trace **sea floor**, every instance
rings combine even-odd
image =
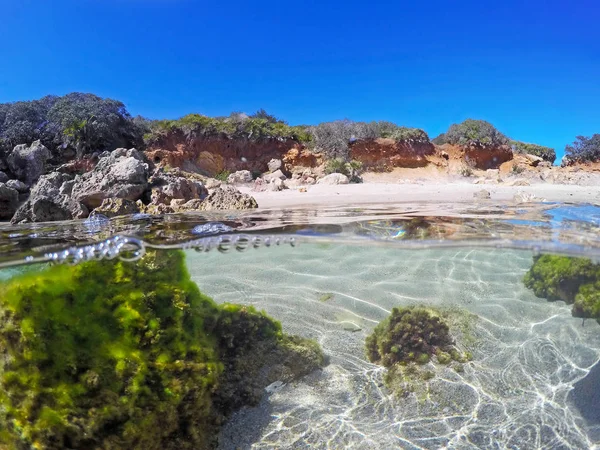
[[[455,449],[588,449],[600,443],[599,421],[593,414],[594,402],[585,401],[600,385],[587,375],[600,359],[600,324],[571,317],[569,305],[537,298],[523,284],[521,279],[532,263],[532,252],[487,248],[431,249],[420,250],[328,244],[303,244],[295,248],[283,247],[240,253],[199,253],[188,250],[188,268],[201,290],[218,301],[251,304],[282,322],[285,331],[319,340],[330,361],[324,369],[266,395],[259,407],[243,409],[232,417],[221,432],[221,449],[270,449],[293,448],[330,449],[450,448]],[[435,366],[436,377],[419,384],[415,392],[403,397],[391,395],[383,383],[384,369],[367,361],[363,343],[376,324],[387,316],[393,307],[422,304],[449,310],[458,346],[473,353],[473,359],[460,373],[452,366]]]

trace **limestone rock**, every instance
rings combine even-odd
[[[206,211],[215,210],[242,209],[250,209],[259,207],[256,200],[252,197],[239,191],[231,186],[225,186],[217,189],[210,193],[200,206],[200,210]]]
[[[29,146],[23,144],[15,146],[12,152],[8,155],[7,160],[8,165],[12,173],[19,179],[30,185],[36,182],[41,175],[46,171],[46,162],[51,156],[50,152],[39,140],[34,142]]]
[[[271,159],[268,164],[268,168],[269,172],[274,172],[281,169],[282,167],[282,161],[279,159]]]
[[[72,191],[73,199],[82,203],[90,208],[95,208],[101,205],[102,201],[107,198],[122,198],[134,201],[140,199],[148,185],[148,165],[141,154],[135,149],[117,149],[107,155],[101,157],[93,171],[77,176]]]
[[[210,190],[215,189],[221,186],[221,181],[212,178],[208,178],[205,183],[205,185],[206,189]]]
[[[530,154],[525,154],[524,156],[532,167],[537,167],[540,163],[544,162],[544,159],[538,156]]]
[[[207,190],[201,182],[183,177],[164,172],[160,169],[149,180],[151,187],[151,203],[156,204],[163,204],[167,205],[171,204],[173,200],[182,200],[184,203],[193,199],[204,199],[208,194]]]
[[[2,171],[0,171],[0,183],[5,183],[10,180],[9,179],[8,175]]]
[[[119,198],[112,198],[110,199],[105,199],[100,206],[92,211],[95,214],[101,214],[107,217],[112,217],[133,214],[140,212],[137,204],[130,200]]]
[[[347,176],[343,174],[337,173],[332,173],[318,180],[316,184],[335,185],[345,184],[349,184],[349,180]]]
[[[247,170],[240,170],[229,175],[227,179],[227,182],[233,184],[244,183],[248,183],[252,182],[253,178],[251,172]]]
[[[31,222],[41,222],[76,219],[88,217],[89,211],[84,205],[68,196],[61,194],[61,189],[64,184],[70,182],[72,177],[67,174],[53,172],[53,173],[41,176],[36,184],[32,187],[28,201],[21,205],[15,213],[11,220],[12,223]]]
[[[282,171],[278,169],[272,173],[266,174],[265,173],[262,177],[266,182],[270,183],[271,181],[276,179],[283,180],[288,179]]]
[[[0,220],[6,220],[11,218],[17,209],[19,201],[18,195],[18,191],[8,186],[4,183],[0,183]]]
[[[491,197],[491,196],[490,192],[484,189],[481,190],[473,194],[474,198],[477,199],[481,200],[486,199],[490,199]]]
[[[13,189],[14,189],[20,193],[25,193],[29,191],[29,187],[24,183],[22,181],[16,180],[8,180],[6,183],[7,186]]]

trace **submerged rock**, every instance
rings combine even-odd
[[[537,297],[545,298],[551,301],[560,300],[564,301],[568,304],[573,304],[572,313],[574,317],[593,318],[600,322],[600,265],[596,264],[589,259],[555,255],[540,255],[534,257],[534,263],[523,279],[525,286],[532,290]]]
[[[200,210],[206,211],[217,210],[240,209],[249,209],[258,208],[258,205],[255,199],[247,194],[243,194],[236,189],[230,186],[224,186],[213,190],[200,206]]]
[[[279,323],[251,307],[228,304],[219,305],[199,291],[186,269],[182,252],[149,252],[136,263],[111,260],[85,262],[75,266],[54,265],[38,273],[31,271],[0,286],[1,321],[0,340],[6,356],[0,360],[0,385],[5,395],[0,396],[0,414],[3,426],[0,442],[10,448],[80,448],[213,449],[219,426],[235,409],[258,402],[268,386],[277,381],[286,383],[323,365],[323,353],[316,342],[284,334]]]
[[[399,394],[405,394],[408,387],[407,383],[416,377],[426,380],[432,378],[435,374],[429,371],[419,370],[417,365],[424,365],[433,360],[442,365],[446,365],[454,361],[460,364],[467,362],[472,358],[471,353],[462,353],[457,350],[447,322],[442,318],[440,314],[432,309],[420,307],[408,307],[406,308],[393,308],[390,316],[377,325],[373,332],[366,340],[366,351],[368,359],[389,369],[385,378],[386,385],[392,390]]]
[[[107,155],[101,157],[92,171],[76,177],[71,194],[74,200],[82,203],[90,209],[100,206],[103,200],[107,198],[120,198],[135,201],[141,198],[148,185],[149,167],[142,154],[135,149],[117,149]]]
[[[29,146],[25,144],[17,145],[7,157],[7,163],[12,173],[19,179],[30,185],[36,182],[39,178],[46,170],[46,161],[51,158],[51,153],[38,139]]]

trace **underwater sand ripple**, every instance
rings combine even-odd
[[[567,406],[567,395],[574,383],[584,377],[600,357],[600,329],[596,323],[585,323],[571,317],[569,307],[561,302],[550,303],[534,297],[520,282],[531,263],[531,254],[520,251],[480,249],[427,250],[417,251],[303,245],[293,250],[274,249],[251,254],[189,254],[190,272],[203,291],[220,301],[247,302],[281,320],[286,331],[317,339],[330,357],[331,365],[270,395],[259,408],[240,411],[224,429],[222,448],[274,449],[279,448],[367,449],[390,448],[554,448],[575,449],[592,447],[576,410]],[[393,400],[383,386],[383,370],[364,359],[364,339],[394,306],[422,303],[437,306],[459,306],[481,317],[473,324],[471,348],[474,358],[460,375],[447,366],[438,368],[425,400],[413,396]],[[350,321],[361,328],[355,332],[345,331],[343,323]],[[319,301],[319,293],[332,293],[328,301]]]

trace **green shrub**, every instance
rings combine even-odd
[[[568,160],[576,162],[595,162],[600,160],[600,134],[595,134],[590,138],[582,136],[577,136],[576,141],[565,147],[565,154]]]
[[[203,449],[211,447],[217,426],[231,409],[255,400],[264,387],[251,378],[263,372],[262,361],[274,353],[282,366],[287,359],[311,369],[322,362],[322,353],[315,343],[283,335],[280,324],[250,307],[216,304],[200,292],[186,270],[182,252],[152,252],[136,263],[117,261],[94,261],[72,266],[58,265],[41,272],[29,273],[11,279],[0,287],[0,341],[5,355],[0,363],[0,442],[11,448],[61,448]]]
[[[306,142],[310,140],[310,136],[304,127],[291,126],[261,110],[252,116],[241,113],[233,113],[228,117],[210,117],[198,114],[189,114],[177,120],[162,120],[151,123],[151,132],[145,135],[147,145],[153,144],[169,133],[181,133],[187,140],[199,137],[222,137],[234,139],[261,140],[265,139],[292,140],[300,142]]]
[[[594,263],[590,259],[553,255],[543,255],[534,257],[534,263],[524,277],[524,283],[526,287],[532,289],[534,294],[538,297],[545,298],[551,301],[560,300],[573,305],[573,315],[577,317],[594,318],[600,321],[600,266]]]
[[[116,100],[101,98],[93,94],[79,93],[72,93],[61,97],[55,96],[47,96],[38,100],[0,104],[0,156],[9,152],[18,144],[29,144],[38,139],[58,157],[64,150],[64,146],[79,146],[78,151],[88,153],[95,151],[113,150],[118,147],[138,147],[143,144],[142,137],[146,128],[139,119],[133,120],[122,103]]]
[[[330,122],[326,122],[307,128],[312,137],[310,144],[311,148],[315,151],[323,154],[328,158],[332,159],[339,158],[347,160],[349,156],[349,147],[354,143],[363,140],[382,138],[389,138],[401,141],[425,143],[430,141],[428,135],[422,130],[415,128],[401,127],[391,122],[383,121],[375,122],[357,122],[346,119]]]
[[[540,145],[527,143],[519,141],[511,140],[510,142],[513,152],[524,154],[531,154],[542,158],[550,163],[554,163],[556,156],[555,150],[549,147],[542,146]]]
[[[222,182],[227,182],[228,178],[231,173],[230,171],[224,170],[215,175],[215,179],[216,179]]]
[[[488,147],[504,145],[508,143],[508,138],[497,130],[493,125],[488,122],[481,120],[467,119],[461,123],[451,125],[445,134],[443,140],[447,143],[464,146],[468,146],[475,145],[483,147]],[[436,140],[440,141],[440,135]]]
[[[326,174],[336,173],[340,173],[345,175],[349,178],[350,182],[360,182],[360,170],[362,167],[362,163],[356,160],[346,161],[341,158],[335,158],[327,161],[324,169]]]

